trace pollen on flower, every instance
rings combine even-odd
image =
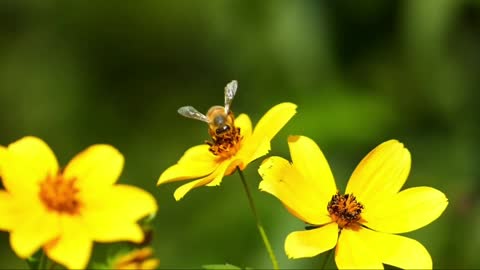
[[[205,142],[210,146],[209,151],[213,153],[214,155],[219,156],[224,158],[228,158],[234,155],[238,151],[242,137],[240,133],[240,128],[236,127],[233,127],[228,130],[222,133],[218,134],[214,134],[212,137],[213,142]]]
[[[338,191],[335,195],[333,195],[331,200],[328,204],[327,209],[329,213],[332,220],[336,222],[340,228],[347,228],[355,230],[360,226],[359,222],[361,219],[361,213],[364,207],[361,203],[357,201],[355,196],[352,194],[345,194],[341,195]]]
[[[77,214],[79,210],[81,204],[78,198],[77,194],[79,191],[75,185],[76,179],[65,179],[60,173],[59,175],[47,177],[44,181],[40,183],[40,189],[39,196],[41,200],[49,210],[72,215]]]

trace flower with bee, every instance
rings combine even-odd
[[[231,109],[231,105],[239,84],[235,80],[226,84],[224,106],[213,106],[208,110],[206,116],[191,106],[181,107],[178,111],[182,116],[202,121],[208,124],[208,132],[212,140],[201,145],[194,146],[188,149],[176,164],[166,169],[160,176],[157,185],[175,181],[194,180],[181,186],[175,191],[174,196],[177,201],[184,197],[191,189],[201,186],[216,186],[220,184],[224,176],[232,174],[237,169],[244,170],[249,163],[268,153],[270,149],[270,141],[291,118],[296,112],[296,105],[288,102],[279,104],[270,109],[260,120],[253,130],[250,118],[245,113],[235,117]]]

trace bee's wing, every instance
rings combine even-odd
[[[207,123],[209,122],[207,117],[203,114],[196,110],[194,107],[190,106],[184,106],[178,109],[178,113],[185,117],[194,119],[202,121]]]
[[[237,90],[238,84],[236,80],[234,80],[232,81],[226,85],[225,90],[225,113],[228,114],[229,112],[230,106],[235,95]]]

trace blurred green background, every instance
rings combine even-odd
[[[330,163],[339,187],[344,188],[350,174],[363,156],[380,143],[391,138],[402,140],[412,153],[413,165],[406,186],[432,186],[446,193],[450,203],[443,215],[431,225],[406,235],[419,240],[431,253],[435,268],[472,268],[480,266],[479,150],[480,22],[480,2],[471,0],[373,1],[223,1],[43,1],[0,1],[0,144],[6,145],[26,135],[35,135],[45,140],[56,153],[61,164],[65,165],[71,157],[91,144],[108,143],[118,148],[126,157],[126,163],[120,182],[139,186],[152,192],[158,201],[159,211],[155,221],[154,248],[163,268],[197,268],[205,264],[226,263],[257,268],[270,268],[270,263],[259,236],[238,174],[226,177],[220,187],[195,189],[179,202],[174,201],[173,192],[179,184],[155,185],[161,172],[177,161],[186,149],[208,139],[207,126],[201,122],[183,118],[175,112],[179,106],[192,105],[204,113],[212,105],[223,103],[223,86],[232,79],[238,79],[239,89],[232,106],[235,113],[247,112],[255,123],[272,106],[286,100],[298,104],[298,113],[273,140],[271,154],[289,157],[286,139],[291,133],[310,136],[319,144]],[[288,213],[277,199],[256,189],[260,178],[256,171],[260,160],[247,167],[246,174],[262,219],[282,268],[312,268],[321,266],[325,255],[309,259],[288,260],[283,250],[284,239],[289,232],[302,229],[303,224]],[[26,264],[14,255],[10,248],[7,233],[0,232],[0,268],[25,268]],[[109,244],[95,244],[93,261],[102,261],[112,248]]]

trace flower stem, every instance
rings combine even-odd
[[[50,270],[54,270],[56,268],[57,264],[56,262],[52,260],[49,268]]]
[[[46,269],[46,264],[48,259],[45,253],[46,252],[42,250],[41,253],[41,255],[39,259],[38,269]]]
[[[238,171],[248,199],[250,207],[253,213],[254,217],[256,221],[257,227],[264,243],[266,249],[268,253],[274,269],[277,270],[279,269],[278,263],[275,256],[272,248],[267,236],[258,216],[252,196],[244,175],[242,171],[237,166],[237,171]]]
[[[332,250],[329,250],[326,256],[323,264],[321,268],[321,270],[325,269],[325,267],[328,261],[329,261],[334,249],[330,249]]]

